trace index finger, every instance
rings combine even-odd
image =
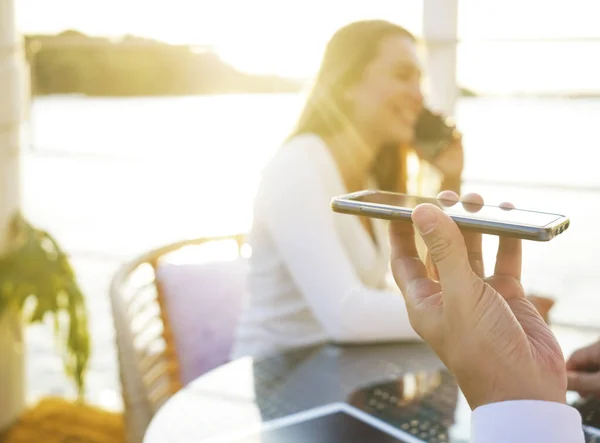
[[[501,236],[499,240],[499,245],[496,258],[495,275],[501,275],[511,277],[519,281],[521,280],[522,256],[522,242],[519,238],[505,237]],[[505,202],[499,205],[501,208],[508,209],[515,209],[513,204]]]
[[[437,198],[440,203],[441,204],[445,207],[451,207],[453,206],[460,201],[460,196],[459,198],[458,194],[453,191],[449,190],[445,190],[438,193]]]
[[[474,231],[464,230],[462,233],[464,238],[470,264],[473,272],[480,277],[484,278],[484,266],[482,250],[482,234]],[[473,193],[466,194],[461,198],[452,191],[443,191],[437,195],[438,200],[446,202],[447,207],[453,206],[456,202],[461,201],[464,209],[468,212],[474,213],[479,211],[484,206],[484,200],[479,194]]]
[[[482,250],[482,234],[479,232],[468,230],[463,231],[463,235],[468,254],[471,267],[475,274],[482,278],[484,277],[484,264]],[[465,195],[461,200],[465,209],[469,212],[474,213],[478,212],[484,206],[484,200],[479,194],[473,193]]]

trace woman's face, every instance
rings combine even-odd
[[[414,134],[414,127],[419,114],[423,106],[423,99],[421,89],[421,71],[415,43],[409,38],[404,36],[388,36],[380,42],[378,52],[373,59],[367,66],[359,82],[351,87],[347,92],[346,98],[351,102],[353,122],[367,140],[380,144],[395,144],[412,141]]]

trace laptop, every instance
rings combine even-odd
[[[401,381],[381,383],[361,389],[349,402],[358,407],[364,412],[419,439],[423,443],[466,443],[470,441],[471,427],[471,410],[466,400],[460,391],[453,377],[446,370],[435,374],[423,374],[420,381],[410,383],[410,376]],[[586,443],[600,443],[600,398],[579,398],[575,395],[569,395],[569,403],[581,413]]]

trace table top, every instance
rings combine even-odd
[[[456,443],[468,441],[470,428],[470,409],[451,376],[445,370],[442,364],[425,344],[401,344],[338,346],[329,344],[305,348],[263,359],[242,358],[214,370],[194,381],[172,397],[155,416],[148,429],[144,443],[182,443],[201,442],[211,438],[305,410],[335,402],[345,402],[431,443]],[[558,336],[567,355],[575,348],[586,344],[596,338],[596,334],[564,330]]]

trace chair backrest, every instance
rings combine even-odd
[[[241,313],[247,272],[247,262],[245,258],[239,258],[235,260],[227,260],[198,264],[177,264],[169,263],[159,267],[157,274],[157,280],[164,299],[164,309],[168,318],[175,345],[180,371],[180,381],[184,386],[201,375],[227,362],[234,342],[234,336],[238,320]]]
[[[233,289],[238,289],[243,292],[243,276],[245,268],[243,258],[244,234],[230,236],[205,238],[179,242],[148,252],[121,267],[114,277],[110,289],[110,293],[115,329],[128,442],[142,442],[145,431],[155,411],[197,373],[201,373],[223,362],[223,355],[233,332],[225,332],[222,339],[208,349],[206,358],[199,357],[199,351],[188,356],[189,344],[197,333],[190,330],[192,314],[182,314],[185,306],[202,309],[202,303],[206,303],[206,312],[201,315],[203,320],[210,316],[208,310],[217,307],[216,298],[221,294],[229,300],[242,296]],[[216,289],[223,275],[235,273],[237,284],[221,285],[218,292],[210,296],[210,289]],[[219,309],[219,315],[228,325],[236,323],[236,308],[232,305],[231,313],[227,315]],[[215,336],[215,324],[207,321],[199,329],[201,336],[211,330]],[[205,340],[196,338],[195,342],[200,350]],[[188,285],[176,280],[185,274]],[[179,322],[179,315],[186,315],[187,322]],[[222,260],[223,251],[232,261]],[[200,288],[191,287],[190,284],[203,284]],[[194,271],[199,273],[197,277],[190,277]],[[185,371],[181,364],[180,357],[183,357]],[[179,289],[184,291],[183,295],[178,294]],[[177,351],[178,346],[182,346],[181,352]],[[233,246],[228,251],[226,246]]]

